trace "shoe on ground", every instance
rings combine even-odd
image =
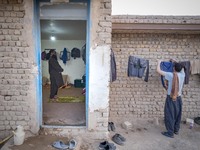
[[[161,132],[161,134],[165,136],[170,138],[174,138],[174,135],[169,134],[169,132]]]
[[[127,141],[126,140],[126,138],[121,135],[117,133],[116,136],[118,136],[121,140],[123,142]]]
[[[119,138],[120,137],[115,134],[112,138],[112,139],[116,144],[124,146],[122,145],[124,145],[123,141]]]
[[[110,143],[105,147],[105,149],[103,150],[116,150],[116,146],[114,144]]]
[[[77,144],[76,140],[73,139],[69,141],[69,148],[70,150],[74,150]]]
[[[52,145],[54,148],[62,150],[65,150],[69,148],[69,145],[65,144],[64,142],[59,140],[59,141],[54,142]]]
[[[107,142],[109,141],[103,141],[105,142],[101,142],[99,145],[99,150],[115,150],[116,148],[116,146],[112,143]]]
[[[100,143],[99,146],[99,150],[105,150],[105,147],[109,144],[108,141],[104,141]]]
[[[109,121],[108,124],[108,131],[109,131],[113,130],[111,129],[111,125]]]
[[[115,123],[111,122],[110,123],[111,130],[115,132],[116,129],[114,124]]]

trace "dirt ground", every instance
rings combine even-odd
[[[200,126],[196,124],[194,126],[192,129],[189,129],[189,125],[182,123],[180,133],[173,138],[169,138],[162,135],[161,132],[165,130],[163,122],[159,122],[157,125],[154,120],[136,120],[131,122],[133,125],[132,129],[126,130],[121,127],[121,123],[115,123],[116,128],[115,132],[111,131],[110,134],[109,142],[114,143],[111,139],[114,134],[118,133],[125,137],[126,141],[122,147],[116,144],[117,150],[200,150]],[[55,140],[61,140],[65,142],[70,141],[67,138],[47,135],[40,135],[32,137],[26,139],[23,145],[17,146],[13,146],[13,138],[1,149],[4,150],[55,150],[51,145]],[[95,140],[91,138],[87,138],[79,136],[80,137],[74,137],[78,143],[78,144],[75,150],[98,150],[98,144],[104,140]],[[117,120],[114,121],[118,122]]]
[[[45,125],[49,125],[74,126],[85,126],[86,122],[85,111],[85,103],[50,103],[49,101],[50,89],[50,85],[43,87],[43,124]],[[73,96],[73,97],[76,96],[76,97],[83,96],[82,92],[82,88],[76,88],[72,86],[70,86],[70,87],[62,89],[59,89],[58,93],[58,97]]]

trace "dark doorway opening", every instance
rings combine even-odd
[[[43,125],[70,126],[86,126],[86,116],[85,93],[85,82],[86,70],[85,62],[86,48],[86,35],[87,13],[87,3],[68,3],[52,4],[48,2],[40,4],[40,19],[41,41],[41,58],[42,86]],[[51,49],[55,49],[58,58],[58,62],[63,69],[62,75],[65,86],[63,88],[59,88],[57,96],[59,97],[54,101],[50,101],[49,97],[50,93],[50,88],[51,84],[48,69],[49,66],[47,57],[42,58],[44,53],[46,57],[47,56]],[[81,54],[74,56],[73,53],[74,48],[78,49]],[[67,51],[67,55],[65,58],[66,61],[63,61],[63,52],[65,50]]]

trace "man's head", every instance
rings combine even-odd
[[[51,56],[56,54],[56,51],[53,49],[52,49],[49,51],[50,55]]]
[[[57,57],[55,49],[51,49],[49,52],[50,54],[50,58],[53,58],[57,60]]]
[[[183,66],[179,63],[175,63],[174,66],[174,68],[176,72],[180,72],[182,70]]]

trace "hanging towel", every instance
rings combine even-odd
[[[194,74],[200,74],[200,60],[196,59],[197,60],[192,60],[190,61],[191,65],[191,72],[192,76]]]
[[[179,90],[179,81],[178,76],[176,72],[173,72],[172,88],[170,96],[174,102],[176,99],[177,99]]]

